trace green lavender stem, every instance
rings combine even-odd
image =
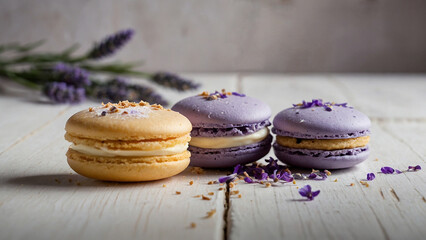
[[[8,78],[20,84],[29,88],[39,90],[41,89],[41,85],[37,84],[19,76],[16,72],[10,71],[3,69],[0,68],[0,76]]]

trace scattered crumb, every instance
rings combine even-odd
[[[163,184],[162,187],[165,188],[166,186],[166,184]]]
[[[210,210],[212,211],[207,212],[207,214],[206,218],[209,218],[213,216],[216,212],[216,210],[214,209]]]
[[[240,194],[239,193],[238,198],[242,198],[242,195]]]
[[[312,169],[311,173],[319,173],[321,171],[313,169]]]
[[[221,186],[222,186],[225,184],[223,183],[218,184]]]
[[[204,200],[211,200],[211,198],[204,195],[201,195],[203,201]]]
[[[205,170],[200,167],[192,167],[191,169],[191,173],[202,174],[206,173],[203,171]]]
[[[364,181],[360,181],[360,183],[366,187],[369,187],[369,184],[368,183]]]
[[[79,182],[75,183],[79,186],[82,184]]]
[[[299,187],[296,187],[296,189],[299,189]]]
[[[352,183],[351,182],[350,186],[354,186],[356,184]]]
[[[201,96],[206,96],[204,97],[209,96],[209,92],[208,91],[204,91],[200,94],[198,95]]]
[[[229,185],[230,188],[232,188],[236,185],[232,182],[230,182]]]
[[[200,195],[195,195],[194,198],[198,198],[202,196]]]
[[[209,192],[208,195],[214,195],[214,192]]]
[[[196,228],[196,223],[192,222],[190,225],[191,228]]]
[[[222,190],[225,189],[221,187],[219,188],[218,189],[218,190]]]
[[[336,182],[338,181],[337,178],[333,181]]]
[[[294,180],[291,182],[294,184],[296,184],[296,181]]]
[[[270,187],[272,184],[268,182],[265,184],[266,189],[267,188]]]
[[[216,180],[214,181],[210,181],[209,180],[208,185],[210,185],[218,183]]]
[[[55,178],[55,180],[54,178],[55,182],[57,182],[59,185],[61,182],[59,179]]]
[[[180,191],[176,191],[176,194],[179,195],[182,193]]]
[[[377,158],[373,161],[379,161],[379,159]]]
[[[331,172],[327,170],[324,170],[324,171],[328,177],[329,176],[331,175]]]
[[[232,191],[231,190],[230,195],[234,195],[239,194],[239,190],[234,190],[236,191]]]
[[[189,185],[194,185],[192,184],[194,183],[192,179],[190,182],[189,180]]]

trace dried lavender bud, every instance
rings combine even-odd
[[[154,74],[151,79],[158,84],[166,87],[175,89],[179,91],[184,91],[193,89],[197,89],[200,85],[192,82],[192,81],[185,79],[182,78],[177,75],[171,73],[165,72],[159,72],[155,74]]]
[[[92,83],[89,79],[89,73],[85,70],[75,66],[70,65],[63,63],[56,63],[50,70],[54,74],[53,78],[54,76],[55,81],[58,81],[67,83],[68,85],[72,85],[76,87],[81,87],[88,86]]]
[[[95,44],[95,45],[92,49],[88,55],[88,58],[93,59],[98,59],[112,55],[123,46],[128,42],[129,42],[132,37],[134,33],[134,30],[130,29],[126,29],[128,30],[123,30],[116,33],[105,38],[99,43]]]
[[[117,102],[127,100],[137,102],[141,101],[141,100],[149,102],[152,104],[157,103],[155,104],[168,105],[167,101],[163,99],[160,95],[154,92],[154,90],[148,87],[140,85],[130,84],[128,82],[125,78],[117,77],[113,79],[103,83],[95,83],[90,92],[92,97],[105,101]]]
[[[57,103],[79,103],[85,100],[86,96],[85,95],[85,89],[83,88],[77,88],[71,85],[68,85],[64,82],[53,82],[46,84],[44,88],[44,93],[52,102]]]

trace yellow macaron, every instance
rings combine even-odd
[[[80,111],[72,116],[67,122],[65,127],[66,133],[64,138],[72,143],[66,155],[71,168],[78,173],[87,177],[101,180],[127,182],[156,180],[173,176],[183,171],[188,165],[190,161],[190,154],[187,150],[192,128],[191,124],[187,118],[176,112],[158,105],[151,105],[145,102],[136,103],[125,101],[115,104],[110,103]]]

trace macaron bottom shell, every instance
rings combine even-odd
[[[140,157],[136,158],[122,157],[105,157],[86,155],[73,150],[69,149],[67,153],[67,161],[71,168],[76,172],[84,176],[95,179],[106,181],[128,182],[149,181],[167,178],[178,174],[186,169],[190,161],[190,152],[186,151],[182,153],[173,155],[152,157]]]
[[[337,169],[348,168],[356,165],[362,162],[368,158],[370,152],[368,146],[363,147],[359,148],[336,150],[332,151],[322,150],[295,149],[284,147],[274,142],[273,148],[275,154],[280,161],[288,165],[298,167],[320,169]]]
[[[188,150],[191,152],[191,160],[190,165],[193,166],[209,168],[218,168],[233,167],[239,164],[243,164],[250,163],[256,161],[260,159],[269,153],[271,146],[272,140],[272,136],[268,135],[265,139],[260,142],[255,143],[247,145],[237,147],[216,149],[204,148],[200,148],[192,146],[189,146]]]

